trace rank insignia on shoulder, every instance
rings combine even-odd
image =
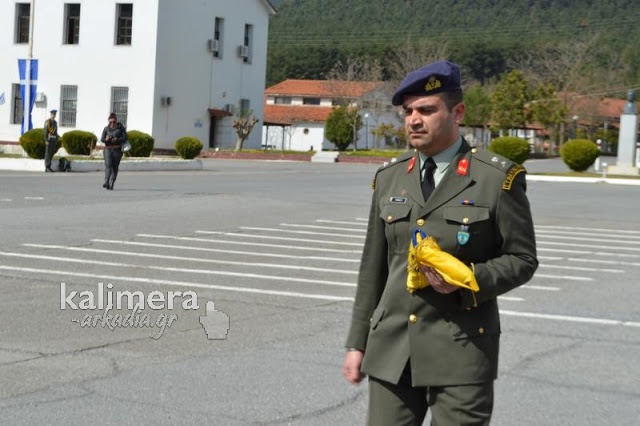
[[[507,191],[511,189],[512,185],[513,182],[518,174],[522,172],[526,172],[525,168],[524,167],[520,165],[515,165],[517,166],[512,167],[506,175],[505,179],[503,183],[502,189]]]
[[[376,186],[376,179],[374,178],[371,183],[371,189],[374,190],[375,190]]]

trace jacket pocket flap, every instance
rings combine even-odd
[[[411,209],[411,205],[385,205],[381,211],[380,216],[385,222],[390,223],[407,218],[409,216]]]
[[[443,216],[445,220],[465,224],[471,224],[476,222],[488,220],[490,216],[488,207],[466,206],[451,206],[443,209]]]
[[[374,311],[370,320],[370,325],[371,329],[375,329],[377,325],[380,321],[382,318],[384,314],[384,309],[383,307],[379,307],[374,310]]]

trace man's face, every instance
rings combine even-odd
[[[56,117],[56,113],[51,113],[51,119],[55,119]]]
[[[456,104],[450,112],[441,94],[425,96],[413,95],[406,95],[402,106],[405,117],[405,129],[411,145],[419,151],[428,156],[432,156],[442,151],[453,144],[459,137],[458,126],[464,116],[465,107],[463,103]]]

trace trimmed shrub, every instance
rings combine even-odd
[[[130,151],[126,155],[133,157],[148,157],[150,156],[154,146],[154,138],[150,135],[146,133],[135,130],[127,131],[127,136],[130,143],[132,147]]]
[[[515,137],[500,137],[492,140],[488,147],[488,151],[490,151],[500,155],[518,164],[522,164],[529,158],[530,150],[529,143],[523,139]]]
[[[30,158],[37,159],[44,159],[45,156],[46,146],[44,139],[44,130],[41,128],[36,128],[24,133],[19,139],[20,146],[21,146]],[[57,140],[56,152],[61,147],[60,139]]]
[[[184,159],[192,159],[199,155],[203,147],[201,141],[196,138],[186,136],[188,137],[183,137],[177,140],[175,144],[175,148],[179,155]]]
[[[595,142],[584,139],[575,139],[568,141],[561,147],[560,152],[561,157],[564,162],[571,170],[579,172],[587,170],[595,161],[599,154],[599,151]]]
[[[78,130],[74,130],[65,133],[62,137],[62,145],[69,154],[74,155],[90,155],[92,150],[94,149],[97,141],[97,136],[90,132]]]

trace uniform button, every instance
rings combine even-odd
[[[391,215],[387,217],[387,221],[391,221],[393,219],[393,215],[392,217]]]
[[[478,330],[478,331],[480,334],[484,334],[484,330],[485,332],[484,328],[480,327]]]
[[[467,224],[468,222],[469,224],[469,218],[463,218],[463,223]]]
[[[416,323],[418,319],[416,315],[415,314],[411,314],[409,317],[410,324],[411,323]]]
[[[417,221],[417,225],[419,226],[423,226],[425,222],[425,220],[423,219],[418,219]]]

